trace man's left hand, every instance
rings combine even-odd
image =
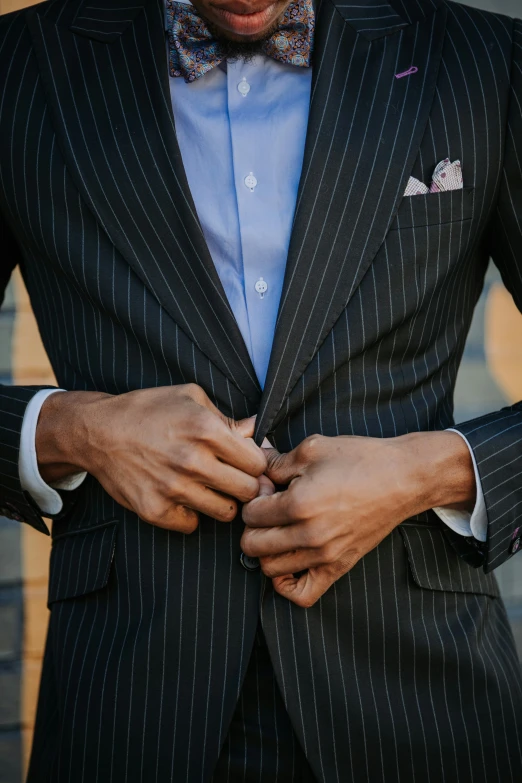
[[[337,579],[352,569],[363,556],[374,548],[404,519],[434,506],[470,504],[475,494],[474,473],[468,448],[460,436],[451,432],[413,433],[390,439],[348,436],[328,437],[313,435],[288,454],[281,454],[274,449],[267,450],[268,464],[266,475],[277,485],[288,485],[286,490],[272,494],[269,487],[243,507],[243,518],[247,526],[242,539],[242,549],[248,556],[259,557],[264,574],[272,578],[275,590],[301,607],[312,606]]]

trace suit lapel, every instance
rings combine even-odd
[[[400,202],[425,129],[435,89],[446,20],[446,7],[434,11],[434,2],[423,17],[411,24],[377,0],[335,6],[331,0],[321,0],[317,15],[312,94],[305,154],[284,284],[270,363],[257,421],[257,441],[274,428],[283,414],[283,403],[349,301],[381,245]],[[415,74],[398,79],[394,76],[413,66],[419,68]]]
[[[248,398],[259,399],[259,387],[248,353],[204,240],[186,178],[176,138],[170,100],[163,19],[162,0],[113,0],[107,10],[99,10],[100,3],[73,2],[74,15],[56,20],[46,13],[47,4],[27,15],[59,143],[68,168],[80,192],[114,244],[140,278],[197,346]]]

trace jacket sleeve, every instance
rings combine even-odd
[[[487,540],[483,550],[485,571],[491,571],[522,549],[522,402],[455,427],[468,441],[474,453],[483,491],[488,520]],[[503,170],[497,205],[489,230],[491,256],[500,271],[505,285],[512,295],[518,309],[522,312],[522,20],[514,20],[510,104],[506,134]],[[522,362],[522,345],[520,354]]]
[[[26,522],[42,532],[48,534],[48,529],[38,508],[28,493],[23,490],[20,482],[18,464],[22,423],[26,407],[35,394],[43,387],[28,387],[0,385],[0,515]],[[13,270],[21,259],[20,251],[14,236],[6,222],[0,213],[0,307],[3,302],[6,288]]]

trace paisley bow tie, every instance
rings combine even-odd
[[[207,28],[206,24],[197,14],[191,5],[173,0],[167,0],[167,21],[169,41],[169,61],[170,75],[174,77],[183,76],[186,82],[194,81],[219,64],[225,57],[224,49]],[[287,64],[308,67],[310,62],[315,23],[315,19],[312,0],[294,0],[282,16],[279,27],[262,45],[262,52],[268,56]]]

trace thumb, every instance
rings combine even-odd
[[[264,473],[277,485],[288,485],[292,479],[299,475],[298,468],[295,459],[295,451],[282,454],[273,448],[265,448],[264,452],[267,459],[267,467]]]
[[[253,438],[255,428],[256,416],[254,416],[240,420],[236,421],[232,419],[228,419],[227,421],[234,430],[240,435],[245,438]]]
[[[271,496],[276,492],[275,487],[273,483],[266,475],[262,474],[259,478],[259,489],[257,497],[264,496]]]

